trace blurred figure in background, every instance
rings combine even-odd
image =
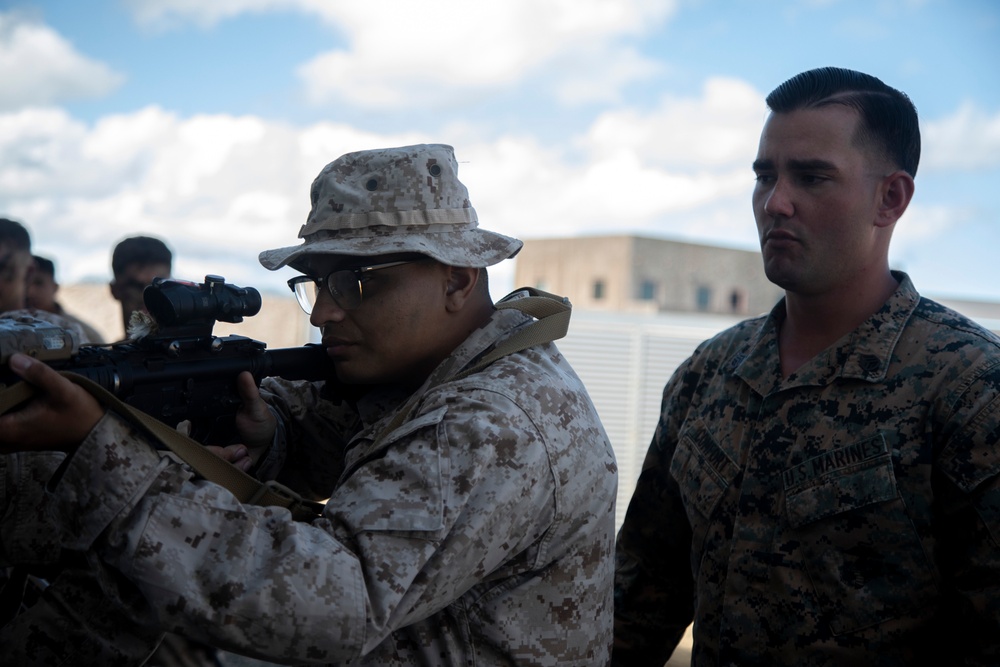
[[[27,282],[26,295],[26,306],[31,309],[41,310],[59,315],[79,325],[87,338],[84,342],[88,344],[102,344],[102,336],[96,329],[77,317],[66,312],[56,299],[56,295],[59,289],[59,285],[55,278],[55,270],[54,261],[37,255],[33,257],[34,263],[34,268]]]
[[[124,239],[115,246],[112,257],[112,265],[113,279],[110,284],[111,295],[121,303],[123,330],[127,337],[131,314],[136,311],[146,311],[143,299],[143,289],[157,277],[170,278],[172,268],[172,252],[162,240],[148,236],[137,236]]]
[[[31,251],[31,237],[27,228],[19,222],[0,217],[0,314],[11,317],[28,316],[51,323],[56,326],[74,331],[80,344],[95,344],[101,341],[99,334],[88,332],[89,327],[85,327],[83,323],[62,313],[33,307],[29,310],[27,296],[35,275],[35,263]]]
[[[0,218],[0,313],[24,308],[27,281],[33,266],[30,235],[25,227],[18,222],[5,218]]]

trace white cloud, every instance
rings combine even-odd
[[[312,102],[319,103],[343,100],[362,107],[379,108],[402,105],[454,105],[475,91],[502,90],[530,76],[544,78],[548,72],[563,74],[560,63],[588,63],[586,80],[561,80],[555,92],[560,100],[573,103],[609,98],[622,85],[649,75],[656,65],[615,41],[622,37],[641,34],[674,12],[674,0],[511,0],[501,3],[469,3],[462,0],[438,0],[416,3],[405,0],[380,1],[378,11],[363,3],[317,4],[328,22],[345,30],[349,41],[348,48],[322,54],[300,67],[298,74]]]
[[[178,276],[199,280],[205,273],[219,273],[234,283],[281,291],[288,272],[268,273],[255,262],[259,250],[297,243],[296,235],[307,214],[309,185],[324,164],[346,152],[373,147],[435,141],[444,135],[456,148],[461,174],[484,227],[525,239],[582,234],[641,233],[755,249],[756,237],[749,200],[753,179],[749,168],[764,112],[759,94],[738,81],[719,79],[708,82],[699,95],[687,98],[665,97],[651,112],[623,110],[602,116],[569,147],[547,145],[532,136],[510,134],[494,138],[470,121],[448,127],[443,134],[362,132],[344,124],[320,123],[301,128],[249,116],[202,115],[184,119],[156,107],[104,118],[92,126],[75,121],[61,111],[40,108],[0,115],[0,198],[8,204],[4,213],[21,219],[31,228],[38,247],[58,257],[63,283],[106,272],[110,246],[124,236],[145,232],[167,239],[176,250]],[[893,257],[917,257],[961,216],[952,209],[914,206],[897,228]],[[499,291],[505,287],[503,269],[494,281]]]
[[[71,178],[70,173],[81,166],[80,145],[87,135],[86,127],[61,110],[46,108],[31,108],[8,114],[0,114],[0,197],[7,201],[50,192],[59,180],[58,175],[64,167],[70,168],[63,174],[65,181],[57,191],[70,193],[86,190],[91,183],[92,174],[84,170]]]
[[[947,246],[955,243],[955,239],[964,238],[963,228],[974,225],[981,219],[981,215],[973,207],[965,206],[959,203],[954,205],[930,204],[912,204],[902,218],[896,223],[890,248],[890,264],[904,268],[923,256],[925,261]]]
[[[904,215],[896,224],[893,233],[893,244],[901,249],[910,245],[926,241],[933,238],[947,235],[949,231],[974,217],[972,210],[964,210],[960,207],[937,205],[922,205],[916,204],[910,206]]]
[[[107,116],[89,128],[57,110],[35,109],[0,116],[0,195],[33,230],[38,241],[75,239],[81,255],[97,257],[123,236],[143,232],[163,237],[174,244],[178,257],[199,258],[199,273],[212,272],[211,263],[243,265],[245,274],[225,276],[234,282],[272,280],[254,261],[260,249],[292,244],[308,210],[309,184],[325,163],[348,151],[439,140],[421,133],[377,134],[330,122],[299,128],[248,116],[202,115],[184,119],[153,106],[130,114]],[[749,153],[729,146],[755,140],[760,117],[746,99],[751,93],[734,81],[712,81],[697,99],[665,99],[655,111],[645,114],[623,112],[601,118],[580,140],[572,156],[529,137],[508,135],[489,140],[476,124],[454,125],[444,134],[455,144],[461,173],[485,227],[524,238],[585,233],[638,232],[752,243],[752,221],[748,219]],[[94,268],[63,258],[64,281],[69,282]]]
[[[597,48],[585,53],[575,52],[553,62],[554,80],[552,86],[556,99],[565,105],[570,106],[593,102],[616,103],[621,101],[620,91],[624,85],[646,79],[663,69],[663,65],[644,58],[631,48]]]
[[[525,137],[505,137],[491,143],[456,141],[460,178],[468,187],[482,227],[524,239],[611,234],[639,234],[756,250],[756,231],[748,199],[753,180],[745,169],[708,171],[690,174],[643,165],[638,156],[624,152],[575,165],[557,150]],[[498,297],[515,287],[511,262],[491,269],[491,292]]]
[[[97,97],[107,94],[119,86],[125,77],[103,64],[80,55],[72,45],[51,29],[16,13],[0,13],[0,103],[0,111],[12,110],[35,105],[45,105],[70,100]]]
[[[6,203],[2,214],[22,220],[31,230],[36,247],[58,254],[63,283],[93,277],[96,264],[106,273],[106,259],[112,245],[125,236],[146,233],[166,239],[176,250],[179,270],[196,267],[194,275],[213,272],[212,264],[241,268],[238,274],[225,276],[234,282],[281,282],[256,264],[256,255],[261,249],[296,243],[296,234],[308,211],[309,184],[324,164],[348,150],[429,140],[419,134],[384,136],[361,133],[348,127],[325,123],[301,129],[252,117],[205,115],[182,119],[153,106],[130,114],[107,116],[91,127],[73,120],[60,110],[38,108],[0,115],[0,200]]]
[[[755,150],[764,108],[759,96],[739,81],[717,80],[707,84],[700,98],[665,99],[656,110],[645,115],[630,109],[601,116],[575,144],[584,161],[577,161],[530,138],[506,137],[489,144],[455,142],[469,163],[461,173],[486,224],[500,225],[500,231],[523,237],[558,236],[583,233],[638,232],[681,236],[693,239],[712,239],[742,245],[755,244],[755,231],[749,213],[749,196],[753,181],[749,165]],[[473,129],[452,128],[462,140],[474,135]]]
[[[646,113],[626,108],[605,113],[598,117],[579,145],[595,157],[614,154],[624,151],[642,156],[645,160],[661,165],[687,168],[698,167],[743,166],[749,179],[751,161],[756,152],[760,131],[766,112],[763,95],[742,81],[724,78],[713,78],[706,81],[701,96],[696,98],[680,98],[665,96],[656,110]]]
[[[387,108],[402,105],[454,105],[479,91],[493,91],[514,85],[527,77],[551,78],[554,97],[566,104],[614,100],[621,86],[650,76],[658,66],[617,40],[646,32],[676,11],[677,0],[508,0],[504,2],[470,3],[465,0],[380,0],[374,3],[330,2],[315,0],[132,0],[127,3],[139,23],[166,28],[188,20],[204,27],[242,13],[286,10],[312,13],[347,37],[347,48],[325,52],[300,65],[297,73],[309,100],[316,104],[347,103],[364,108]]]
[[[1000,167],[1000,111],[990,115],[974,104],[965,102],[952,115],[936,121],[924,122],[922,129],[923,155],[920,168],[930,170],[942,169],[969,170]]]
[[[125,5],[140,24],[151,27],[166,29],[191,22],[202,27],[209,27],[223,20],[235,17],[241,14],[298,8],[312,4],[306,1],[292,0],[212,0],[207,2],[203,0],[124,0]]]
[[[345,38],[347,46],[322,53],[301,64],[296,72],[306,100],[317,106],[347,104],[366,109],[410,107],[453,108],[486,94],[496,94],[530,79],[564,105],[616,101],[623,86],[646,79],[659,70],[660,66],[623,41],[649,32],[676,12],[679,0],[513,0],[473,3],[463,0],[380,0],[370,3],[313,0],[128,0],[126,5],[140,24],[166,30],[189,22],[204,27],[243,13],[293,11],[313,14]]]

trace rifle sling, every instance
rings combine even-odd
[[[203,445],[155,418],[125,403],[98,384],[83,376],[67,371],[59,371],[62,375],[72,382],[84,388],[106,407],[113,410],[132,424],[141,428],[190,466],[197,474],[228,489],[240,502],[268,506],[279,506],[289,509],[298,520],[310,520],[322,514],[322,504],[304,499],[294,492],[273,481],[263,483],[207,450]],[[0,393],[0,415],[36,394],[36,388],[25,382],[20,382]]]
[[[293,491],[274,481],[262,482],[212,453],[201,444],[157,419],[127,404],[93,381],[76,373],[60,371],[63,376],[87,390],[104,405],[141,428],[189,465],[199,475],[228,489],[242,503],[289,508],[296,520],[311,521],[322,514],[323,504],[303,498]],[[509,295],[495,304],[498,309],[516,309],[537,319],[497,346],[474,365],[450,379],[458,379],[479,371],[503,356],[564,337],[568,329],[571,307],[567,299],[531,288],[521,288],[530,295],[512,300]],[[0,416],[37,393],[33,385],[20,382],[0,392]],[[402,424],[412,407],[412,402],[399,410],[384,433],[390,432]]]

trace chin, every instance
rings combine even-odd
[[[795,281],[791,279],[791,277],[781,271],[769,270],[765,269],[765,275],[770,282],[783,289],[787,289],[795,284]]]
[[[337,380],[343,384],[354,385],[371,385],[384,383],[385,379],[372,372],[365,372],[364,369],[352,369],[349,364],[343,364],[339,362],[335,364]]]
[[[353,373],[349,370],[345,370],[338,365],[336,368],[336,375],[337,379],[340,383],[353,385],[356,384],[366,384],[363,378],[357,376],[357,374]]]
[[[765,263],[764,268],[765,275],[770,282],[785,290],[793,290],[802,284],[802,275],[786,262],[774,261],[775,262]]]

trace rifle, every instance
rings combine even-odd
[[[75,332],[32,318],[0,318],[0,390],[20,380],[7,368],[8,357],[16,351],[32,355],[58,370],[74,372],[92,380],[124,402],[173,427],[183,420],[191,421],[191,437],[203,444],[230,444],[235,438],[233,421],[241,403],[234,380],[243,371],[250,371],[258,385],[264,377],[277,376],[293,380],[334,380],[333,364],[320,344],[307,344],[300,347],[267,350],[265,343],[240,335],[212,336],[215,321],[238,323],[260,311],[261,298],[257,289],[227,284],[221,276],[207,275],[203,284],[157,277],[144,291],[143,299],[153,323],[149,332],[124,342],[101,346],[81,346]]]

